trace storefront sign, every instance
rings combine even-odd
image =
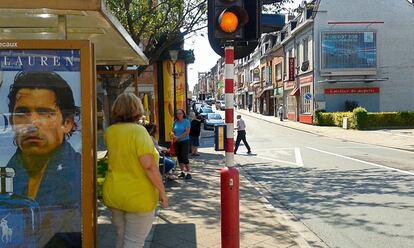
[[[290,59],[289,57],[289,81],[294,81],[295,79],[295,58],[291,57]]]
[[[95,197],[94,199],[95,184],[93,180],[93,167],[96,163],[94,158],[95,118],[95,86],[93,78],[91,44],[86,41],[16,41],[3,44],[17,44],[11,48],[0,49],[0,79],[3,83],[0,88],[0,112],[3,117],[3,133],[0,137],[0,215],[2,231],[1,247],[59,247],[63,244],[73,244],[73,246],[80,247],[93,237]]]
[[[313,82],[313,76],[311,75],[309,76],[303,77],[299,79],[300,84],[304,84]]]
[[[325,89],[325,94],[375,94],[380,92],[380,88],[378,87],[368,87],[364,88],[331,88]]]

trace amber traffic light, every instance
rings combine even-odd
[[[221,30],[226,33],[232,33],[236,31],[239,25],[239,18],[236,13],[233,13],[235,12],[224,10],[226,11],[223,11],[219,18],[218,22]]]
[[[255,49],[258,43],[257,41],[260,36],[260,26],[261,0],[208,0],[208,37],[213,50],[218,54],[222,56],[224,53],[224,44],[227,42],[232,42],[235,50],[235,59],[241,58],[247,55]]]

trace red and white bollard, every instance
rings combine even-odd
[[[239,217],[239,172],[237,168],[234,168],[234,47],[226,45],[225,50],[225,120],[227,128],[226,147],[226,157],[225,155],[226,166],[221,171],[221,234],[222,248],[239,248],[240,244]]]

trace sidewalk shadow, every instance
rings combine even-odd
[[[154,225],[154,231],[152,243],[150,248],[174,248],[178,247],[183,248],[197,248],[196,232],[196,228],[195,224],[190,223],[188,224],[158,224]]]
[[[387,228],[391,226],[396,228],[408,230],[411,226],[403,226],[403,224],[392,223],[388,220],[380,220],[370,219],[367,213],[361,214],[343,211],[343,208],[376,209],[403,210],[414,214],[414,206],[403,199],[414,196],[414,183],[410,177],[403,177],[397,173],[392,174],[380,169],[352,169],[345,171],[330,169],[323,169],[296,167],[289,167],[268,163],[261,162],[257,163],[248,163],[240,166],[248,175],[258,182],[267,182],[266,188],[269,199],[273,205],[281,205],[293,212],[300,219],[306,219],[312,216],[316,216],[329,224],[338,226],[342,228],[351,228],[358,227],[372,233],[393,238],[414,239],[414,235],[407,232],[399,234]],[[387,201],[377,201],[365,200],[375,196],[391,198]],[[400,197],[398,201],[396,197]]]

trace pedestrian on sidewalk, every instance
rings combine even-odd
[[[155,148],[152,140],[146,129],[141,125],[137,124],[144,111],[142,104],[139,98],[132,93],[123,93],[117,97],[112,108],[112,116],[114,123],[106,130],[105,137],[105,141],[108,151],[108,165],[109,167],[103,187],[103,194],[104,202],[112,211],[112,222],[116,229],[117,235],[116,248],[144,247],[146,237],[150,231],[155,217],[155,211],[158,201],[164,209],[168,206],[168,201],[158,167],[159,155]]]
[[[235,129],[237,130],[237,137],[235,147],[234,154],[236,154],[241,141],[243,141],[244,144],[248,151],[246,152],[249,154],[251,154],[251,149],[246,139],[246,125],[244,121],[241,117],[241,115],[237,115],[237,125]]]
[[[185,111],[182,109],[178,109],[175,114],[175,120],[173,124],[173,131],[172,136],[174,140],[176,151],[177,158],[180,165],[181,173],[179,177],[187,179],[192,179],[191,173],[190,175],[191,170],[188,157],[189,153],[190,140],[189,135],[191,127],[190,121],[186,117]],[[187,172],[187,174],[184,173]]]
[[[248,104],[248,109],[250,113],[252,110],[252,104],[250,101]]]
[[[283,105],[282,103],[278,109],[278,114],[280,118],[280,121],[283,121],[284,114],[284,110]]]
[[[199,114],[195,114],[193,111],[191,114],[191,123],[190,134],[191,152],[192,156],[199,156],[198,150],[199,144],[199,138],[201,131],[201,118]]]

